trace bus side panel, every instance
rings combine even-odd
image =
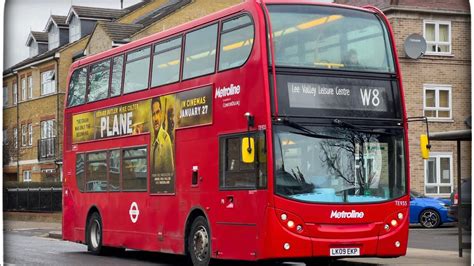
[[[64,155],[64,162],[66,162],[63,168],[65,173],[64,177],[65,176],[63,188],[63,207],[62,230],[62,236],[64,240],[75,241],[74,234],[74,222],[76,214],[75,209],[77,205],[76,193],[77,189],[72,188],[75,186],[75,176],[73,176],[73,168],[66,163],[76,161],[73,157],[73,153],[65,152]]]

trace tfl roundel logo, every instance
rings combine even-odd
[[[130,218],[133,223],[136,223],[138,219],[139,213],[139,211],[138,206],[136,202],[132,202],[129,212]]]

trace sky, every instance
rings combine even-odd
[[[113,8],[120,9],[120,0],[5,0],[0,2],[4,2],[4,26],[3,30],[4,38],[4,57],[3,68],[5,69],[29,57],[29,48],[25,45],[30,31],[43,31],[51,14],[67,16],[71,5]],[[141,1],[139,0],[123,0],[125,8],[126,7]]]

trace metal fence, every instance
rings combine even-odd
[[[52,188],[5,188],[3,196],[3,205],[4,211],[27,211],[50,212],[58,212],[62,211],[62,188]]]

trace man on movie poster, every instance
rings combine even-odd
[[[152,137],[151,154],[151,193],[174,193],[174,166],[173,145],[171,137],[165,128],[165,120],[167,117],[165,102],[169,99],[161,99],[166,97],[162,97],[154,98],[151,102],[153,133]]]

